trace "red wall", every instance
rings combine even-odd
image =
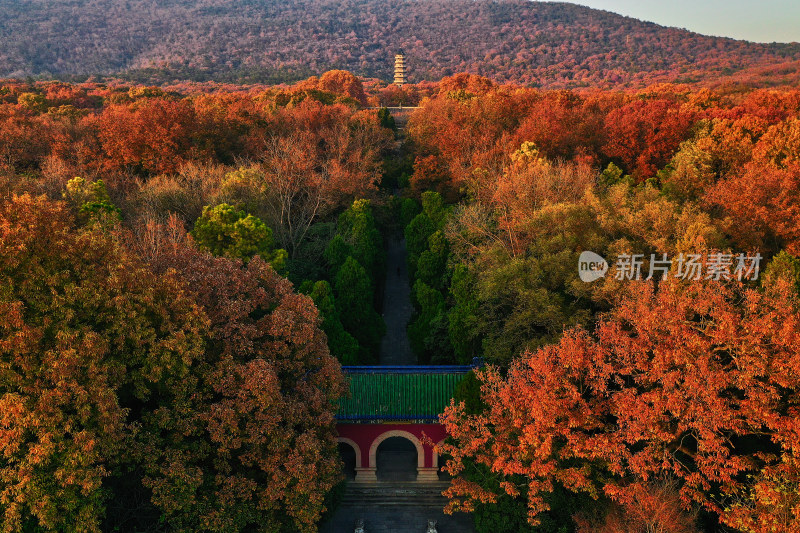
[[[438,443],[447,436],[443,426],[439,424],[385,423],[387,424],[337,424],[337,430],[340,436],[356,442],[360,449],[362,464],[356,466],[365,468],[369,467],[369,450],[374,441],[384,433],[394,430],[404,431],[413,434],[422,444],[424,452],[424,467],[432,467],[433,461],[432,445],[427,442]]]

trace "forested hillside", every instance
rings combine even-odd
[[[176,80],[272,82],[293,81],[339,67],[366,77],[390,78],[392,53],[401,48],[407,52],[412,81],[431,80],[466,71],[505,81],[549,87],[642,85],[658,81],[696,81],[728,79],[759,85],[796,82],[800,64],[800,44],[766,45],[700,35],[566,3],[471,0],[257,0],[238,2],[223,0],[112,1],[108,0],[0,0],[0,77],[44,76],[85,79],[88,75],[122,75],[140,81],[159,83]]]
[[[798,532],[800,524],[800,89],[693,88],[663,84],[636,91],[551,91],[502,85],[468,73],[442,79],[419,103],[400,136],[388,110],[364,109],[365,103],[394,93],[368,91],[351,72],[331,71],[288,87],[172,91],[136,85],[19,81],[0,84],[0,443],[0,525],[4,531],[110,532],[119,531],[313,531],[333,508],[342,474],[335,441],[336,401],[346,392],[340,364],[374,364],[385,330],[380,304],[387,264],[384,243],[389,231],[404,231],[414,313],[406,331],[419,364],[464,364],[481,357],[488,365],[463,381],[441,419],[452,438],[436,446],[454,482],[447,491],[452,509],[471,511],[478,533],[715,533],[725,528],[746,533]],[[586,250],[613,264],[603,279],[582,281],[579,264]],[[640,275],[626,277],[620,258],[636,256]],[[754,269],[743,275],[738,258]],[[685,275],[692,256],[696,275]]]

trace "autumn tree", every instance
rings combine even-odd
[[[47,155],[49,151],[49,145],[55,136],[55,132],[51,121],[46,117],[38,116],[25,109],[19,109],[15,106],[5,105],[0,107],[0,166],[12,169],[28,169],[37,167]]]
[[[664,186],[664,190],[680,198],[698,200],[719,180],[734,177],[753,156],[753,148],[764,126],[762,122],[751,116],[746,116],[736,120],[720,118],[702,120],[695,124],[693,137],[682,143],[679,150],[659,176]]]
[[[188,163],[181,166],[176,174],[154,176],[145,181],[139,182],[137,191],[127,193],[128,207],[128,218],[134,220],[158,219],[164,221],[171,215],[178,215],[187,227],[191,228],[200,216],[206,206],[227,203],[254,214],[253,201],[257,197],[258,189],[246,190],[234,179],[228,179],[229,175],[238,173],[225,166],[213,163]]]
[[[63,196],[76,210],[79,221],[84,222],[98,223],[102,225],[112,225],[120,220],[120,209],[113,204],[105,186],[104,180],[88,181],[80,177],[76,177],[67,182]]]
[[[260,140],[252,150],[258,162],[256,169],[260,176],[264,207],[264,218],[275,231],[277,240],[289,253],[290,259],[294,257],[312,225],[321,218],[349,205],[357,198],[363,198],[376,188],[381,175],[380,156],[391,137],[391,132],[380,126],[374,113],[342,116],[343,110],[338,107],[326,111],[317,106],[302,106],[287,118],[286,132]]]
[[[499,196],[496,206],[478,202],[457,208],[445,231],[451,254],[449,261],[462,267],[451,285],[453,308],[450,327],[453,343],[472,350],[469,357],[480,355],[503,366],[523,351],[557,341],[566,327],[590,324],[596,313],[609,309],[620,298],[622,282],[609,275],[591,284],[580,281],[576,267],[581,251],[591,250],[613,262],[620,253],[639,253],[646,257],[642,277],[647,277],[650,254],[667,254],[671,257],[709,247],[721,249],[727,244],[724,237],[709,215],[691,204],[683,205],[662,195],[658,189],[648,186],[630,187],[624,182],[602,190],[587,189],[575,200],[586,183],[586,175],[567,166],[551,180],[545,178],[550,172],[542,174],[541,187],[521,188],[521,193]]]
[[[367,102],[362,83],[358,77],[347,71],[341,70],[332,70],[324,73],[319,79],[319,88],[326,91],[344,95],[353,99],[365,106]]]
[[[334,434],[336,400],[345,391],[339,365],[330,354],[320,327],[318,311],[309,297],[294,292],[291,285],[257,255],[244,266],[240,261],[208,255],[192,244],[175,217],[165,225],[151,223],[126,239],[159,273],[176,272],[185,283],[185,289],[203,309],[209,321],[202,366],[197,368],[192,398],[181,409],[159,414],[160,431],[144,435],[137,450],[154,503],[163,510],[167,523],[179,530],[244,531],[252,529],[314,531],[324,508],[324,496],[339,479],[340,469]]]
[[[784,282],[766,293],[734,283],[669,281],[660,284],[658,290],[644,281],[632,287],[618,307],[601,320],[593,335],[581,329],[572,330],[557,344],[522,354],[505,376],[493,367],[482,373],[482,397],[487,410],[475,415],[466,414],[463,405],[451,405],[442,420],[454,440],[439,450],[452,456],[446,470],[458,477],[469,460],[484,465],[502,478],[498,493],[464,479],[457,479],[449,490],[451,509],[472,509],[477,502],[494,502],[499,494],[526,494],[531,523],[549,507],[542,496],[559,484],[574,492],[606,497],[622,505],[632,505],[653,478],[675,476],[683,504],[694,502],[719,515],[722,523],[738,528],[748,513],[762,513],[761,525],[752,531],[771,531],[769,502],[795,514],[786,531],[796,531],[798,504],[790,499],[775,502],[764,492],[752,494],[743,513],[736,510],[743,500],[734,496],[748,490],[780,491],[797,480],[797,401],[800,322],[797,297]],[[755,486],[748,481],[748,472],[760,479]]]
[[[314,532],[324,506],[324,496],[340,477],[333,429],[336,400],[344,390],[338,363],[329,355],[312,300],[299,294],[257,255],[244,267],[240,261],[214,257],[194,247],[176,216],[165,226],[152,223],[135,234],[86,221],[84,226],[75,219],[77,208],[23,195],[0,203],[0,311],[7,320],[0,322],[0,355],[5,369],[0,392],[0,437],[6,457],[0,468],[2,525],[6,530],[81,531],[168,528],[199,531],[245,531],[256,527]]]
[[[763,286],[770,288],[778,283],[782,280],[788,283],[800,296],[800,259],[784,250],[773,256],[763,274],[760,278]]]
[[[642,532],[677,533],[697,533],[701,531],[697,523],[698,510],[694,508],[687,510],[679,494],[678,484],[674,478],[657,478],[637,488],[628,500],[621,504],[615,503],[606,506],[606,510],[593,516],[587,516],[587,513],[580,513],[574,517],[577,533],[638,533]]]
[[[623,167],[640,182],[656,176],[657,171],[664,167],[677,150],[681,142],[687,138],[689,129],[694,119],[693,113],[683,108],[680,103],[668,98],[659,98],[647,99],[639,98],[619,108],[613,110],[606,116],[605,123],[607,142],[604,148],[605,155],[622,163]]]
[[[417,177],[423,183],[432,183],[434,190],[447,190],[449,194],[459,193],[463,189],[468,189],[471,194],[480,198],[487,179],[502,167],[507,155],[508,132],[516,130],[523,115],[524,105],[520,100],[498,91],[478,96],[468,93],[446,94],[423,102],[423,107],[413,113],[409,120],[407,128],[408,135],[418,148],[417,158],[426,168]],[[419,187],[420,193],[425,185]],[[430,161],[427,157],[435,157]],[[446,178],[449,182],[442,182]]]
[[[192,160],[200,155],[199,147],[193,143],[196,127],[196,114],[187,101],[176,101],[160,98],[147,98],[132,104],[109,105],[100,113],[86,119],[87,125],[95,130],[98,143],[97,164],[103,171],[119,171],[126,170],[148,174],[153,174],[174,172],[181,163]]]
[[[531,142],[525,142],[511,154],[509,165],[497,179],[491,203],[498,211],[497,216],[500,228],[506,231],[510,246],[517,246],[515,232],[526,224],[526,220],[531,214],[548,205],[566,202],[577,202],[588,191],[592,190],[595,180],[595,174],[589,165],[578,163],[553,162],[543,157],[538,148]]]
[[[114,504],[145,516],[153,509],[129,491],[115,491],[119,480],[127,478],[136,486],[135,457],[140,435],[170,429],[158,425],[160,415],[174,414],[191,396],[198,381],[192,371],[202,358],[207,320],[176,275],[156,276],[99,226],[81,229],[67,205],[25,195],[0,202],[0,316],[0,358],[4,369],[0,392],[0,441],[5,454],[0,470],[2,525],[7,532],[24,530],[100,532]]]
[[[800,253],[800,190],[798,186],[800,175],[795,170],[777,168],[771,165],[764,165],[753,162],[747,165],[739,172],[719,181],[709,188],[703,199],[708,206],[719,214],[720,224],[738,246],[744,249],[755,249],[773,253],[783,248],[792,253]]]
[[[800,130],[800,118],[794,117],[773,126],[765,132],[754,148],[754,158],[762,162],[767,162],[779,168],[796,168],[800,167]]]
[[[452,178],[447,167],[436,156],[430,155],[425,157],[418,156],[414,161],[414,171],[409,181],[410,188],[414,195],[419,198],[425,191],[434,191],[447,198],[451,201],[456,201],[459,195],[458,190],[453,187]]]
[[[439,89],[440,93],[447,94],[453,91],[463,90],[476,95],[482,95],[491,91],[496,87],[495,83],[485,77],[464,72],[451,76],[442,78],[439,84]]]
[[[596,158],[604,139],[602,124],[605,110],[590,98],[584,98],[575,92],[567,91],[551,91],[543,93],[533,93],[530,97],[533,101],[526,106],[521,122],[513,136],[521,142],[532,142],[542,151],[542,155],[552,160],[569,160],[578,155],[588,155]]]

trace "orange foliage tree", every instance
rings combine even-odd
[[[777,168],[771,165],[752,162],[739,171],[718,182],[707,191],[704,200],[709,207],[718,211],[721,215],[721,224],[740,248],[757,249],[774,253],[784,248],[794,254],[800,253],[800,165],[785,169]]]
[[[457,200],[459,196],[458,190],[453,188],[453,183],[446,166],[441,163],[439,159],[434,156],[428,156],[424,157],[417,157],[414,162],[414,171],[409,181],[410,187],[415,196],[418,198],[426,191],[434,191],[438,193],[449,202],[453,202]]]
[[[496,88],[496,84],[491,80],[485,77],[464,72],[451,76],[442,78],[438,86],[440,94],[444,95],[456,91],[464,91],[476,95],[482,95],[492,91]]]
[[[484,411],[468,415],[463,404],[450,406],[441,419],[453,439],[439,450],[452,456],[445,469],[457,477],[470,460],[506,477],[501,490],[512,496],[527,493],[530,521],[548,508],[543,497],[557,483],[571,491],[606,497],[622,505],[632,505],[655,477],[670,476],[679,480],[683,504],[697,503],[718,514],[723,522],[735,527],[739,522],[731,509],[731,496],[748,487],[744,474],[749,472],[790,482],[796,480],[800,434],[797,390],[800,385],[800,316],[796,294],[781,280],[762,292],[731,284],[695,282],[688,284],[664,281],[656,292],[648,283],[637,284],[617,308],[601,321],[594,336],[580,329],[568,332],[557,345],[548,346],[513,361],[506,377],[493,367],[481,373]],[[498,495],[473,482],[457,478],[448,492],[451,509],[472,509],[476,502],[494,502]],[[761,505],[746,508],[770,514],[768,500],[762,498]],[[790,509],[798,517],[800,502]]]
[[[49,151],[49,144],[54,136],[53,125],[47,120],[28,111],[7,105],[0,107],[0,166],[11,169],[35,167],[39,162]]]
[[[278,240],[293,257],[311,225],[321,217],[350,204],[356,198],[367,196],[376,190],[382,172],[381,157],[391,141],[391,131],[381,127],[374,112],[365,111],[355,112],[345,106],[324,106],[310,102],[304,102],[294,109],[281,111],[276,118],[276,132],[252,136],[250,152],[256,161],[254,179],[259,186],[264,219],[274,228]]]
[[[647,532],[670,533],[700,533],[696,523],[697,514],[696,509],[685,510],[678,491],[678,485],[674,479],[657,479],[637,487],[628,500],[621,504],[612,504],[606,512],[597,516],[585,516],[586,513],[581,513],[573,517],[576,524],[578,533],[638,533]]]
[[[487,176],[500,171],[508,156],[509,148],[515,144],[507,135],[518,127],[524,108],[521,102],[504,92],[493,91],[480,96],[460,90],[442,93],[436,98],[423,102],[422,108],[414,112],[409,121],[408,132],[418,149],[420,157],[433,156],[438,159],[437,166],[446,167],[450,177],[450,184],[441,184],[436,187],[446,186],[456,192],[467,185],[475,195],[482,195],[482,190],[487,184]]]
[[[361,80],[353,74],[344,70],[333,70],[324,73],[319,79],[318,87],[322,90],[346,96],[352,98],[363,105],[367,105],[367,100]]]
[[[130,170],[152,174],[175,172],[181,163],[200,156],[193,141],[196,131],[196,119],[193,107],[184,101],[174,101],[160,98],[138,100],[135,104],[116,104],[107,106],[102,112],[86,119],[89,126],[95,129],[100,151],[96,155],[100,168],[106,171]]]

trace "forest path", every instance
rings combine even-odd
[[[407,333],[407,326],[414,311],[411,301],[411,294],[407,264],[407,252],[405,240],[401,232],[396,232],[389,236],[387,247],[387,268],[383,304],[383,315],[386,325],[386,334],[382,339],[379,357],[379,364],[384,366],[391,365],[412,365],[417,363],[416,358],[412,352]]]

